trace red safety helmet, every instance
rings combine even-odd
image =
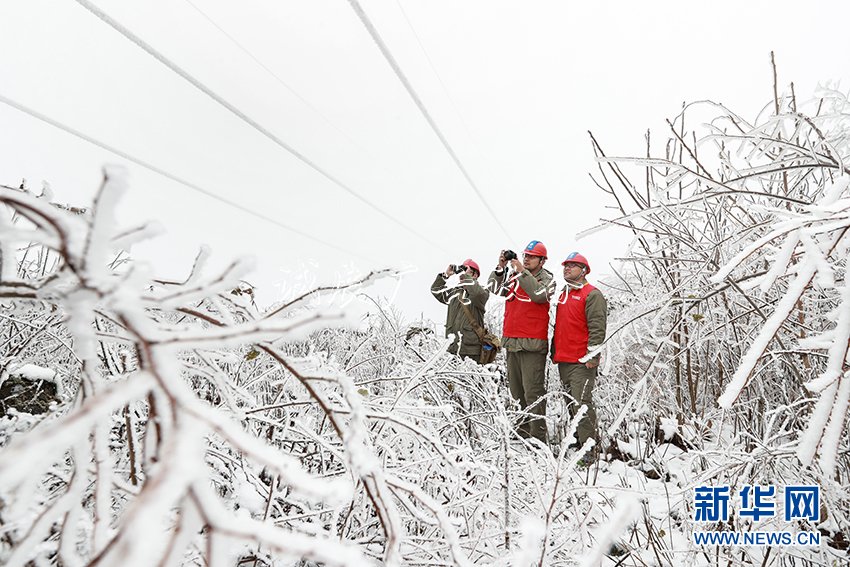
[[[570,252],[567,256],[562,265],[569,263],[575,263],[583,265],[586,269],[585,274],[590,274],[591,270],[590,266],[586,258],[581,254],[577,252]]]
[[[527,245],[524,250],[524,254],[531,256],[537,256],[546,259],[548,258],[547,254],[547,250],[545,246],[542,242],[536,240],[532,240]]]
[[[476,262],[471,259],[467,259],[461,264],[475,270],[480,276],[481,272],[479,266]]]

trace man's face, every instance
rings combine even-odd
[[[564,278],[569,281],[579,281],[583,277],[584,273],[584,267],[582,264],[573,262],[568,262],[564,264],[563,269]]]
[[[535,256],[527,254],[523,254],[523,264],[524,268],[534,273],[542,266],[545,260],[539,256]]]
[[[468,276],[476,280],[477,280],[480,274],[473,268],[462,264],[459,268],[463,276]]]

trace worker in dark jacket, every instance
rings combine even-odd
[[[431,287],[431,292],[438,301],[448,306],[446,322],[446,338],[453,334],[455,339],[448,349],[450,353],[479,362],[481,350],[481,341],[461,303],[467,306],[479,328],[484,328],[484,315],[486,303],[489,297],[489,291],[478,283],[480,272],[478,264],[468,258],[461,266],[449,265],[445,272],[438,273]],[[460,274],[458,286],[447,287],[446,282],[457,270]]]
[[[543,267],[547,257],[547,251],[543,243],[535,240],[530,242],[525,248],[522,261],[515,257],[510,261],[512,272],[508,272],[505,251],[501,252],[497,267],[489,277],[488,286],[496,292],[506,297],[502,345],[506,353],[507,377],[511,394],[523,410],[541,417],[521,420],[518,429],[523,438],[533,437],[546,444],[546,427],[545,422],[546,406],[546,357],[548,350],[549,304],[555,290],[553,275]]]
[[[562,264],[566,285],[557,302],[552,354],[552,360],[557,363],[562,385],[572,400],[569,409],[572,417],[583,404],[588,408],[577,429],[577,442],[572,446],[581,446],[590,437],[598,442],[596,414],[592,394],[596,379],[601,347],[606,337],[607,303],[601,291],[587,282],[585,275],[590,274],[590,267],[586,257],[576,252],[571,252]],[[590,453],[595,456],[597,447]]]

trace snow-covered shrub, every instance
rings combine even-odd
[[[385,273],[371,274],[352,284],[319,288],[260,312],[254,303],[252,289],[241,279],[251,263],[238,260],[219,274],[205,274],[206,250],[200,253],[185,282],[155,280],[124,252],[136,240],[153,234],[151,226],[126,231],[116,225],[111,211],[124,188],[121,173],[111,168],[90,212],[58,207],[22,189],[0,187],[0,201],[13,216],[2,216],[1,320],[3,369],[40,369],[59,386],[60,399],[40,415],[14,413],[0,421],[0,560],[5,565],[47,564],[78,565],[384,564],[388,565],[562,563],[598,547],[591,531],[611,515],[611,502],[584,493],[586,476],[575,472],[579,453],[555,455],[517,439],[501,372],[446,354],[447,340],[436,338],[424,321],[410,329],[390,306],[380,303],[356,329],[335,328],[314,298],[354,290]]]
[[[849,531],[846,448],[848,292],[846,286],[848,210],[844,97],[830,91],[809,116],[793,109],[749,123],[721,107],[700,138],[684,129],[684,113],[670,124],[675,132],[663,158],[611,159],[597,149],[605,178],[599,181],[621,204],[620,224],[632,227],[637,237],[630,257],[606,290],[611,306],[609,349],[596,395],[607,450],[621,458],[579,468],[580,453],[518,440],[513,425],[520,416],[509,399],[499,363],[486,368],[450,355],[428,321],[406,325],[397,311],[380,300],[357,328],[341,328],[325,314],[321,297],[350,292],[389,272],[372,273],[359,281],[312,290],[260,311],[243,276],[251,263],[238,260],[220,274],[206,275],[207,251],[201,251],[185,282],[157,281],[124,252],[134,241],[152,235],[151,225],[128,231],[116,226],[111,211],[124,183],[111,169],[91,210],[58,207],[24,190],[0,186],[0,202],[12,216],[0,214],[0,382],[24,375],[56,384],[56,396],[39,415],[12,411],[0,420],[0,560],[5,564],[347,565],[528,564],[764,564],[769,556],[792,565],[797,554],[824,564],[847,559],[829,546],[814,551],[700,549],[692,546],[692,487],[701,484],[763,484],[778,480],[821,485],[825,516],[818,528],[836,537]],[[555,443],[572,433],[555,376],[551,377],[549,425]],[[645,192],[630,184],[624,170],[634,163],[648,171]],[[488,310],[488,327],[498,328],[499,308]],[[738,517],[730,528],[752,528]]]
[[[774,110],[751,123],[723,106],[708,101],[689,105],[669,124],[671,133],[658,158],[647,134],[646,158],[607,157],[598,141],[592,140],[599,167],[596,183],[613,198],[622,215],[609,222],[632,230],[635,236],[628,257],[607,283],[614,310],[609,329],[609,364],[616,368],[614,390],[628,391],[628,401],[620,393],[607,419],[611,435],[635,438],[636,421],[661,424],[675,417],[679,432],[694,450],[698,482],[768,484],[819,483],[826,495],[824,530],[848,532],[846,480],[850,474],[846,436],[850,395],[850,287],[847,276],[850,245],[850,169],[844,162],[850,154],[850,102],[842,92],[822,89],[815,100],[800,106],[793,96],[776,101]],[[634,168],[640,168],[640,185],[631,181]]]
[[[151,226],[125,231],[115,225],[112,209],[124,188],[121,175],[109,169],[91,213],[74,214],[23,191],[4,187],[0,199],[15,215],[3,219],[2,289],[6,327],[26,325],[47,336],[35,349],[15,346],[30,339],[24,332],[9,338],[4,358],[37,363],[67,380],[66,401],[24,435],[16,425],[0,456],[0,485],[4,531],[2,556],[7,565],[46,560],[72,565],[82,562],[116,563],[177,562],[194,557],[227,562],[242,542],[282,557],[306,558],[332,564],[357,563],[364,553],[336,537],[334,521],[304,522],[300,529],[262,521],[278,493],[303,511],[323,509],[332,518],[350,498],[356,482],[363,483],[388,534],[397,528],[385,478],[370,459],[360,406],[346,403],[348,418],[333,412],[331,396],[358,401],[342,376],[311,378],[279,352],[275,342],[317,319],[316,315],[280,311],[262,316],[240,297],[231,295],[251,263],[237,261],[218,277],[203,276],[204,253],[185,282],[178,284],[153,281],[141,264],[129,263],[115,270],[114,252],[151,233]],[[245,379],[288,381],[300,384],[289,388],[323,409],[338,431],[337,451],[320,471],[313,462],[279,451],[271,441],[277,433],[257,410],[259,388],[246,388]],[[266,377],[257,378],[240,367],[258,367],[256,352],[277,361]],[[254,345],[241,359],[231,346]],[[275,394],[287,393],[282,383]]]

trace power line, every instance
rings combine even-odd
[[[424,44],[412,23],[400,0],[396,0],[397,5],[422,52],[427,61],[429,66],[436,77],[452,107],[459,119],[469,139],[472,140],[473,136],[471,135],[470,130],[450,92],[437,69],[424,45]]]
[[[422,101],[403,72],[387,46],[357,0],[348,0],[350,4],[395,73],[434,132],[450,156],[491,216],[510,241],[511,237],[471,177],[444,135],[439,128]]]
[[[329,126],[335,130],[349,141],[353,145],[365,153],[369,154],[359,143],[350,136],[341,128],[334,123],[322,112],[292,87],[270,68],[249,50],[245,47],[232,35],[223,28],[211,17],[198,6],[190,0],[184,0],[190,6],[204,18],[233,44],[273,78],[283,87],[317,115]]]
[[[443,250],[441,246],[391,215],[355,191],[346,184],[325,170],[306,156],[284,141],[217,94],[193,76],[173,62],[96,6],[87,0],[75,0],[79,4],[158,61],[170,69],[178,75],[274,143],[334,184],[389,220],[437,249]]]
[[[0,102],[56,128],[112,153],[118,156],[209,197],[276,226],[349,255],[353,255],[370,261],[374,260],[321,239],[297,229],[214,193],[114,147],[85,134],[6,97],[0,94]]]
[[[335,130],[365,155],[378,163],[380,159],[360,144],[292,87],[228,32],[191,0],[185,0],[187,3],[240,50],[264,70],[282,86],[324,121],[329,126]],[[378,168],[389,176],[399,180],[399,176],[391,172],[379,162]],[[450,254],[443,246],[436,245],[442,251]],[[414,36],[417,33],[413,29]]]

